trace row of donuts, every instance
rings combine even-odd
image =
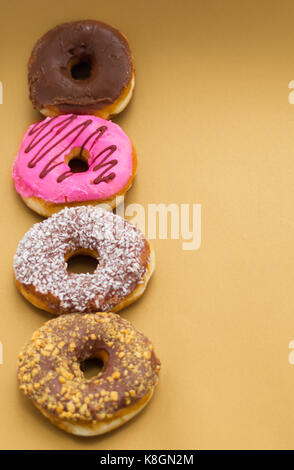
[[[137,165],[136,151],[130,139],[118,125],[106,119],[122,111],[127,105],[131,98],[135,82],[134,62],[128,40],[117,30],[101,22],[88,20],[62,24],[52,29],[37,41],[28,63],[28,78],[31,101],[36,108],[48,118],[29,127],[24,137],[13,166],[13,179],[16,190],[28,206],[43,216],[49,216],[67,206],[74,206],[80,204],[106,204],[112,208],[121,202],[126,192],[131,186],[136,173]]]
[[[158,380],[160,363],[148,338],[137,330],[132,324],[115,313],[138,299],[143,293],[152,274],[155,263],[154,252],[149,242],[138,228],[102,206],[112,209],[120,202],[131,185],[136,172],[137,160],[133,144],[119,126],[105,119],[123,110],[130,100],[135,82],[134,64],[128,40],[119,31],[103,23],[91,20],[63,24],[51,30],[40,39],[35,46],[28,64],[30,96],[34,106],[48,118],[30,126],[24,137],[13,166],[13,177],[16,190],[31,209],[48,218],[34,225],[20,241],[14,259],[14,273],[17,288],[26,299],[34,305],[57,316],[38,329],[19,354],[18,379],[20,389],[53,424],[70,433],[83,436],[102,434],[120,426],[137,414],[150,400]],[[88,255],[96,259],[98,263],[94,273],[73,273],[68,270],[68,259],[79,254]],[[88,359],[99,359],[102,365],[99,373],[87,379],[83,373],[83,366]]]

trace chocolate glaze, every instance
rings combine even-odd
[[[101,22],[93,20],[87,20],[62,24],[52,29],[39,39],[32,52],[28,65],[28,77],[30,97],[34,107],[41,109],[50,107],[57,107],[60,113],[91,114],[94,110],[98,110],[115,102],[129,84],[133,74],[133,64],[131,51],[127,40],[119,31]],[[91,73],[89,78],[78,80],[73,78],[71,72],[71,63],[84,62],[90,64]]]
[[[80,316],[75,314],[63,316],[48,322],[35,332],[31,340],[24,348],[19,356],[18,378],[20,389],[33,401],[36,406],[48,414],[59,418],[63,420],[88,422],[101,421],[107,418],[111,418],[119,411],[133,405],[149,393],[157,383],[160,363],[148,338],[134,328],[130,322],[113,313],[98,313]],[[89,379],[85,379],[79,367],[87,358],[106,357],[102,371],[96,376]]]

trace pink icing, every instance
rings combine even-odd
[[[122,190],[128,182],[133,172],[133,151],[131,141],[119,126],[109,121],[93,116],[62,115],[54,118],[47,118],[43,121],[30,126],[25,135],[13,166],[13,178],[17,192],[24,198],[33,196],[54,203],[58,203],[109,199]],[[65,163],[65,159],[73,149],[82,149],[88,151],[88,170],[80,173],[72,173],[69,166]]]

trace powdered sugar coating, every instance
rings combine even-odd
[[[56,314],[76,312],[109,311],[123,299],[134,291],[138,284],[143,282],[149,261],[150,250],[147,242],[142,233],[136,227],[120,217],[102,209],[91,206],[66,208],[41,223],[35,224],[26,234],[20,242],[14,257],[14,269],[16,280],[22,284],[33,288],[36,293],[47,296],[47,302],[51,294],[58,302]],[[68,253],[72,253],[81,248],[98,251],[98,266],[93,274],[87,273],[79,274],[68,272],[65,257]]]

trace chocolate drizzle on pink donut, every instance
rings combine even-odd
[[[25,149],[25,153],[31,152],[35,147],[43,141],[42,147],[37,151],[28,164],[28,168],[33,168],[51,151],[68,138],[72,138],[67,147],[59,152],[46,163],[39,175],[41,179],[47,176],[48,173],[64,162],[58,162],[59,157],[67,150],[72,148],[76,140],[93,121],[90,119],[86,119],[82,122],[74,127],[68,128],[75,120],[78,116],[72,115],[70,116],[65,116],[63,120],[56,122],[56,117],[50,120],[40,124],[36,123],[30,131],[28,136],[33,136],[29,144]],[[93,180],[93,184],[98,184],[102,182],[107,182],[115,178],[115,172],[108,173],[108,171],[118,164],[117,159],[107,160],[117,149],[116,145],[110,145],[97,154],[92,161],[92,166],[100,157],[104,156],[99,163],[93,167],[93,171],[97,171],[103,168],[103,171]],[[89,150],[91,150],[95,144],[107,129],[107,126],[100,126],[87,137],[81,146],[80,155],[81,155],[86,144],[96,135]],[[60,175],[57,179],[58,184],[73,174],[70,169]],[[60,138],[53,143],[54,139],[60,136]]]
[[[25,199],[31,197],[38,198],[55,204],[90,201],[105,201],[112,200],[115,196],[125,192],[130,185],[134,177],[136,169],[136,154],[131,141],[121,128],[114,123],[95,116],[79,115],[64,115],[52,118],[47,118],[43,121],[30,126],[23,139],[13,167],[13,178],[17,192]],[[71,161],[79,159],[87,163],[84,171],[77,172],[72,169]]]
[[[98,184],[102,182],[107,182],[115,178],[115,173],[113,172],[105,176],[104,177],[105,173],[117,164],[117,160],[107,161],[110,156],[114,153],[116,149],[116,145],[111,145],[100,152],[94,159],[92,163],[94,163],[98,158],[104,154],[106,154],[104,158],[95,166],[94,165],[93,171],[97,171],[101,168],[105,168],[105,170],[101,172],[99,176],[93,181],[94,184]],[[69,170],[60,175],[57,179],[57,182],[61,182],[68,177],[72,175],[72,172]]]

